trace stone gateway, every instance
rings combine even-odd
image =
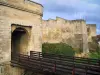
[[[12,51],[14,53],[30,54],[30,51],[36,51],[41,52],[42,50],[42,43],[48,42],[51,43],[63,42],[68,44],[72,46],[73,47],[77,47],[77,48],[81,47],[84,53],[85,53],[89,52],[88,47],[88,39],[91,40],[92,35],[95,36],[96,34],[97,33],[92,33],[92,27],[95,32],[96,26],[94,25],[87,25],[85,21],[83,20],[66,20],[62,18],[57,17],[56,20],[48,19],[50,20],[42,20],[43,12],[43,7],[42,5],[32,1],[28,0],[0,0],[0,75],[22,75],[24,72],[24,70],[20,68],[10,66],[11,56]],[[90,30],[87,33],[87,29],[89,29]],[[89,32],[89,35],[88,37],[88,33]]]
[[[42,35],[41,26],[42,14],[43,16],[42,12],[43,6],[40,4],[27,0],[0,0],[0,70],[1,68],[0,73],[0,75],[22,75],[22,74],[24,70],[23,70],[19,68],[12,67],[10,66],[11,56],[11,52],[16,52],[14,53],[21,52],[19,53],[29,54],[30,50],[35,50],[41,52],[41,45],[42,45],[41,43],[42,39],[41,41]]]

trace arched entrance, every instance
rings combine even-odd
[[[19,28],[21,27],[17,28],[13,31],[12,36],[12,40],[11,45],[12,43],[11,47],[12,45],[11,49],[12,47],[12,53],[19,53],[26,54],[28,47],[28,35],[27,30],[26,30],[23,28]]]

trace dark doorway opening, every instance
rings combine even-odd
[[[28,45],[28,35],[27,31],[23,28],[19,28],[21,27],[17,28],[13,31],[12,36],[11,45],[12,43],[11,47],[12,46],[11,48],[13,49],[11,50],[13,54],[16,53],[26,54],[27,53]]]

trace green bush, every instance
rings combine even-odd
[[[42,44],[42,52],[45,53],[58,54],[59,55],[60,54],[68,56],[74,56],[75,54],[75,52],[72,47],[67,44],[63,43],[46,43]]]
[[[90,58],[96,59],[100,59],[100,51],[99,53],[97,52],[90,52],[89,55]]]

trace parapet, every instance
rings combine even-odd
[[[27,1],[31,2],[29,3],[34,3],[43,7],[43,5],[39,3],[35,2],[31,0],[26,0]],[[24,0],[24,1],[25,1],[25,0]]]
[[[67,19],[62,18],[57,16],[56,19],[57,20],[64,20],[65,21]]]
[[[71,22],[87,22],[83,19],[77,19],[75,20],[71,20]]]
[[[92,29],[90,30],[95,30],[96,32],[96,24],[87,24],[87,28]]]
[[[12,8],[24,11],[31,13],[37,14],[42,16],[43,14],[43,6],[41,4],[28,0],[0,0],[0,5]]]
[[[47,20],[44,21],[58,21],[71,22],[87,22],[83,19],[79,19],[73,20],[68,20],[57,16],[56,19],[51,19],[51,18]]]
[[[87,26],[92,27],[96,27],[96,24],[87,24]]]
[[[82,23],[82,22],[86,24],[86,21],[83,19],[70,20],[65,19],[57,16],[56,19],[51,19],[51,18],[47,20],[43,20],[42,22],[53,22],[66,23]]]

